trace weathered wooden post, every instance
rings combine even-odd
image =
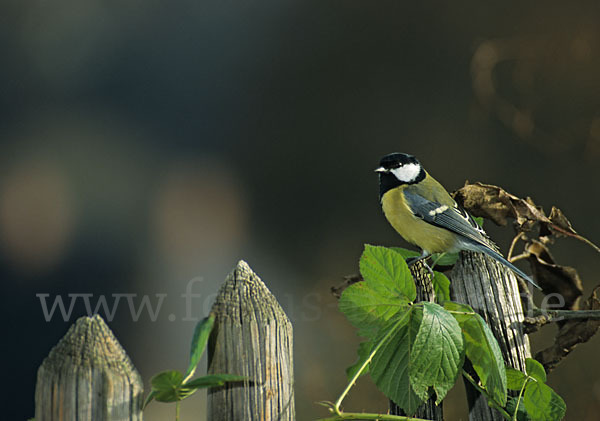
[[[293,342],[292,325],[275,298],[260,279],[244,261],[240,261],[227,278],[216,299],[212,312],[216,317],[214,328],[208,343],[208,374],[227,373],[246,376],[251,380],[238,384],[231,384],[208,390],[208,419],[223,421],[258,420],[265,421],[295,421],[295,414],[293,380],[293,359],[292,348]]]
[[[92,317],[80,317],[44,360],[38,371],[35,398],[35,421],[142,421],[143,383],[141,377],[118,341],[100,316],[96,314]]]
[[[516,277],[511,271],[488,257],[478,253],[466,252],[461,252],[461,257],[451,273],[451,295],[453,300],[469,305],[485,319],[499,343],[505,361],[511,366],[520,370],[525,370],[525,359],[531,357],[531,351],[528,337],[523,330],[523,321],[524,317]],[[500,413],[490,408],[482,395],[473,388],[471,384],[466,383],[467,394],[469,402],[469,419],[475,421],[499,421],[504,419]]]

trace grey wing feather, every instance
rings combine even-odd
[[[433,225],[446,229],[455,233],[466,239],[489,248],[496,250],[497,248],[494,243],[490,240],[474,219],[463,209],[457,206],[446,206],[436,202],[431,201],[419,195],[405,191],[404,195],[408,205],[412,212],[416,216]]]
[[[404,193],[407,204],[414,215],[433,225],[449,230],[461,236],[462,245],[466,249],[484,253],[497,260],[508,267],[521,277],[540,289],[533,279],[509,262],[498,252],[495,244],[491,241],[473,218],[463,209],[457,206],[448,206],[435,202],[429,200],[417,194],[404,191]]]

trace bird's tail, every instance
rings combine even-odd
[[[491,257],[504,265],[513,271],[517,275],[531,284],[538,289],[541,290],[541,287],[529,276],[515,266],[507,260],[500,254],[492,249],[481,244],[469,242],[466,248],[473,251],[481,252]]]

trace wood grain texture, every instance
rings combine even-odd
[[[100,316],[96,315],[92,317],[80,317],[51,351],[38,370],[35,397],[35,421],[114,421],[119,420],[142,421],[143,383],[141,377],[113,334]]]
[[[422,262],[418,262],[411,266],[411,273],[415,281],[417,295],[415,301],[418,302],[422,301],[435,302],[435,295],[429,273],[425,268]],[[418,418],[436,421],[443,421],[443,401],[438,405],[435,404],[436,397],[434,395],[418,408],[414,416]],[[400,408],[392,401],[390,400],[389,404],[390,414],[395,415],[406,415],[404,411]]]
[[[227,278],[216,299],[212,312],[216,317],[214,329],[209,339],[208,352],[208,374],[226,373],[246,376],[252,381],[208,389],[208,420],[231,421],[256,420],[268,421],[273,420],[290,421],[295,419],[293,379],[293,335],[291,323],[275,298],[260,279],[244,261],[240,261]]]
[[[451,273],[451,296],[454,301],[468,304],[485,319],[499,343],[505,362],[512,367],[521,370],[525,370],[525,359],[531,357],[531,351],[528,337],[523,331],[523,321],[524,317],[516,278],[512,271],[490,258],[479,253],[467,252],[461,252],[461,257]],[[490,421],[503,420],[502,416],[495,410],[490,409],[486,401],[467,381],[466,384],[470,410],[469,419],[475,421]]]

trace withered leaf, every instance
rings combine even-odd
[[[595,319],[580,320],[570,320],[564,323],[560,328],[555,339],[555,343],[551,346],[537,353],[534,358],[542,363],[547,371],[549,371],[556,367],[578,344],[587,342],[597,331],[600,326],[600,320]],[[585,302],[582,307],[583,310],[600,310],[600,284],[593,291],[591,295]]]
[[[463,187],[454,193],[455,200],[474,216],[479,216],[489,219],[502,226],[506,225],[509,218],[515,220],[517,231],[522,232],[530,232],[538,223],[540,228],[540,237],[547,237],[544,241],[549,242],[552,236],[564,235],[572,237],[584,242],[600,253],[600,248],[577,233],[560,209],[553,207],[549,218],[545,215],[541,207],[536,206],[531,198],[523,199],[509,193],[497,186],[477,182],[472,184],[467,182]]]
[[[532,267],[534,278],[540,283],[545,294],[555,293],[559,294],[564,298],[565,302],[564,309],[569,309],[576,310],[578,307],[578,302],[583,291],[582,282],[576,270],[572,267],[557,265],[547,247],[541,241],[533,240],[527,244],[525,251],[528,255],[528,259]]]
[[[571,233],[577,234],[575,230],[573,229],[571,224],[561,210],[554,206],[553,206],[551,210],[549,218],[553,225]]]
[[[489,219],[502,226],[506,225],[508,218],[515,219],[518,225],[522,226],[529,221],[538,221],[551,222],[536,206],[530,198],[526,200],[521,199],[507,192],[503,189],[497,186],[477,182],[472,184],[467,184],[456,192],[454,198],[466,209],[475,216],[480,216]]]

